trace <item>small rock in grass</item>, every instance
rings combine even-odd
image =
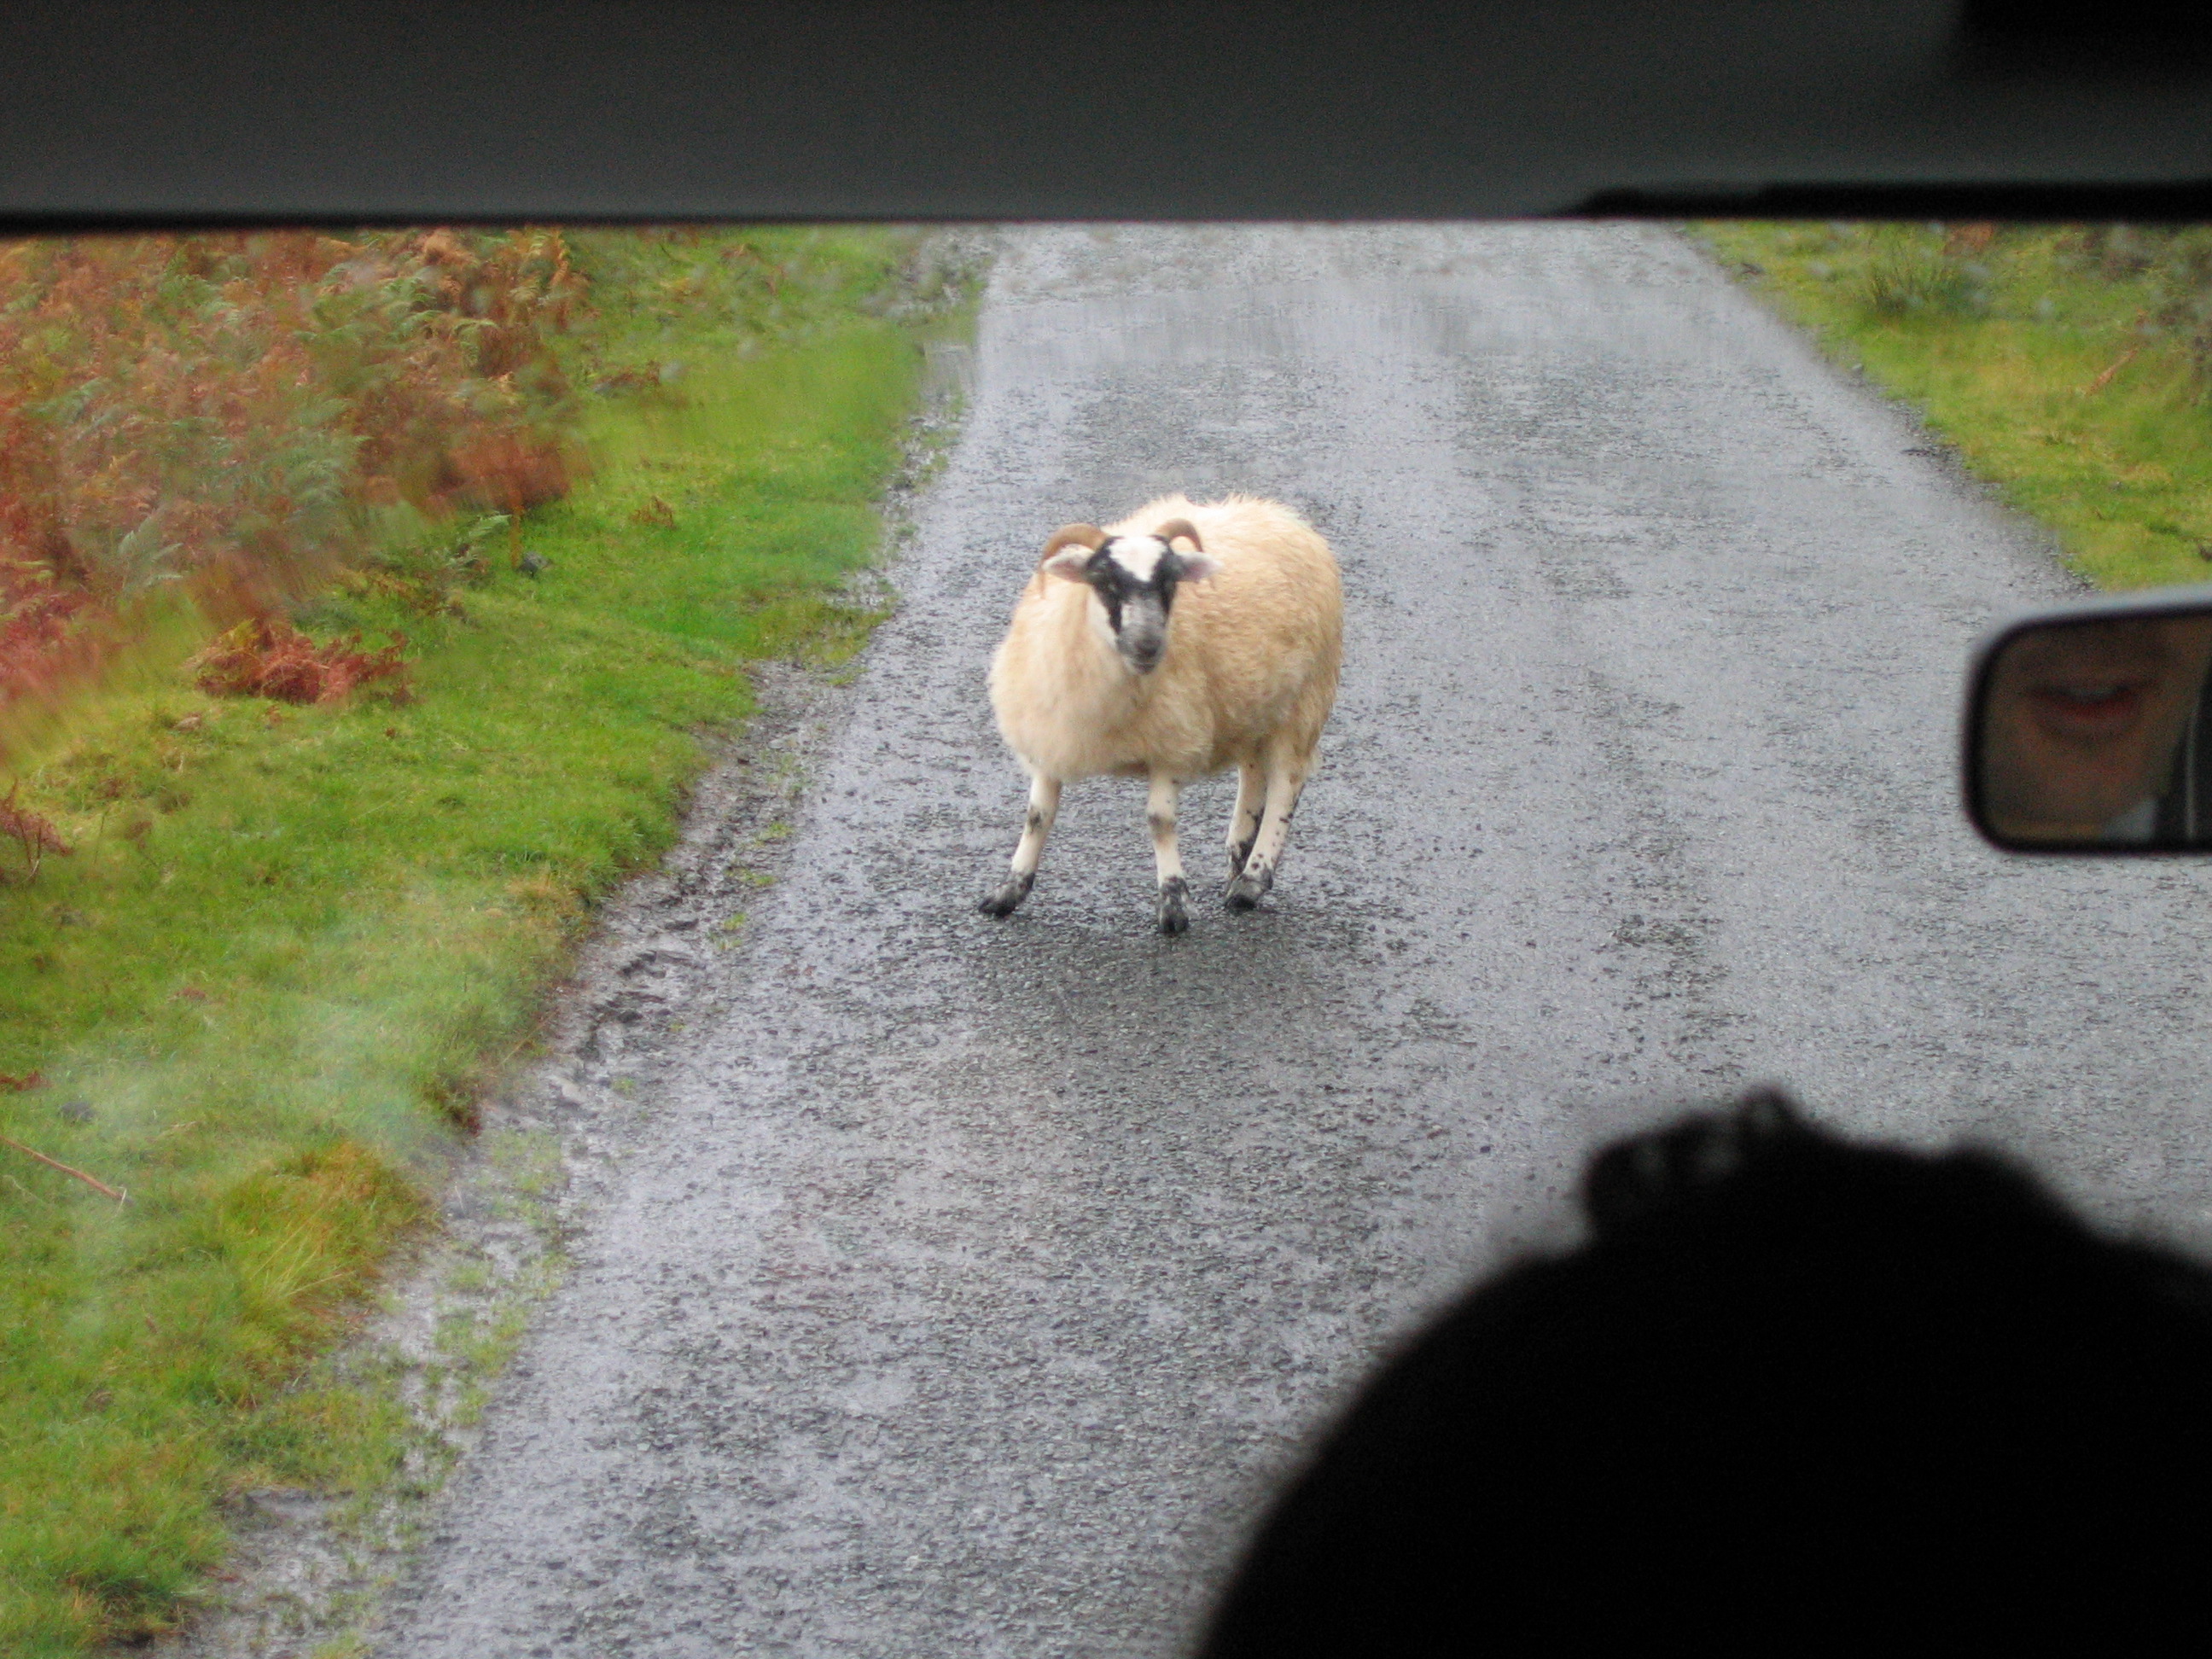
[[[73,1123],[82,1124],[90,1122],[95,1115],[89,1102],[80,1099],[73,1099],[58,1103],[56,1109],[64,1119]]]

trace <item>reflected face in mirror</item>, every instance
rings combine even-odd
[[[2160,799],[2172,787],[2179,749],[2212,662],[2212,613],[2194,611],[2176,615],[2060,622],[2022,629],[2003,643],[1984,677],[1980,710],[1980,800],[1985,827],[2002,840],[2033,843],[2146,842],[2154,839]]]

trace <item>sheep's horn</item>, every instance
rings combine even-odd
[[[1177,538],[1188,538],[1200,551],[1203,551],[1203,544],[1194,526],[1187,519],[1176,518],[1159,525],[1152,533],[1164,543],[1171,544]]]
[[[1107,540],[1104,532],[1087,523],[1068,524],[1054,532],[1046,544],[1039,558],[1040,564],[1067,545],[1079,544],[1094,552]]]

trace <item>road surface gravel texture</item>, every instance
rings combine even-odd
[[[1779,1079],[1832,1124],[1928,1145],[1968,1134],[2020,1150],[2103,1218],[2201,1244],[2212,1235],[2203,1120],[2205,878],[2194,863],[2008,860],[1978,842],[1956,805],[1955,708],[1969,642],[1999,616],[2075,592],[2036,531],[1990,503],[1906,415],[1829,364],[1671,232],[1652,226],[1061,228],[1009,233],[981,313],[968,421],[895,577],[903,604],[869,647],[848,726],[825,752],[784,881],[754,910],[733,998],[691,1018],[567,1286],[523,1349],[381,1641],[390,1656],[1144,1656],[1185,1650],[1261,1502],[1378,1354],[1469,1273],[1573,1237],[1572,1180],[1592,1145],[1681,1103]],[[1045,536],[1067,520],[1108,520],[1167,489],[1273,494],[1304,509],[1337,548],[1349,597],[1344,690],[1275,892],[1256,915],[1218,907],[1231,782],[1185,795],[1184,853],[1199,892],[1189,935],[1159,936],[1139,782],[1074,786],[1028,906],[1003,923],[975,912],[1013,848],[1024,792],[988,714],[987,661]]]

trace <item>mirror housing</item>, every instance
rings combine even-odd
[[[2212,585],[2106,598],[2021,617],[1995,630],[1978,645],[1970,663],[1964,727],[1964,791],[1967,814],[1982,836],[2008,852],[2142,854],[2212,851],[2212,702],[2206,694],[2212,667]]]

